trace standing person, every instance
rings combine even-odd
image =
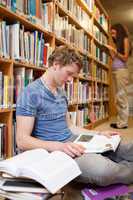
[[[79,127],[73,125],[70,120],[68,110],[68,106],[67,99],[61,87],[68,81],[72,81],[73,77],[78,75],[82,66],[82,60],[77,52],[74,50],[65,46],[60,46],[53,51],[48,60],[48,70],[41,77],[30,84],[25,88],[19,97],[17,103],[16,113],[17,131],[16,135],[17,143],[18,147],[23,150],[26,150],[38,148],[43,148],[50,152],[57,150],[64,152],[73,158],[77,162],[82,172],[82,176],[78,177],[80,181],[88,183],[95,183],[99,185],[106,185],[120,182],[123,183],[133,183],[133,142],[129,144],[124,144],[122,141],[116,152],[111,154],[106,155],[97,154],[93,153],[87,154],[84,153],[85,150],[83,146],[73,143],[73,140],[76,139],[78,134],[82,133],[86,133],[90,134],[89,130]],[[115,134],[111,133],[105,132],[104,135]]]
[[[126,29],[123,25],[119,24],[116,24],[111,27],[111,33],[114,44],[116,48],[110,50],[113,61],[112,66],[112,70],[113,80],[114,84],[115,98],[117,113],[117,121],[116,123],[112,123],[111,126],[112,128],[123,129],[128,127],[129,106],[128,103],[127,87],[128,85],[128,76],[129,78],[128,71],[127,62],[129,54],[129,42],[128,33]]]

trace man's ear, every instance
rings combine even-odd
[[[57,69],[60,69],[60,65],[59,62],[53,62],[53,68],[56,72]]]

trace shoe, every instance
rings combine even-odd
[[[113,128],[118,129],[125,129],[129,127],[127,126],[120,127],[116,124],[118,123],[112,123],[109,125]]]

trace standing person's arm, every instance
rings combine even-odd
[[[118,52],[116,53],[118,54],[116,54],[118,58],[119,58],[123,61],[126,62],[128,60],[129,52],[129,42],[128,38],[125,38],[124,41],[124,54],[122,54]]]
[[[130,39],[126,38],[124,40],[124,53],[123,54],[117,51],[116,48],[111,47],[113,46],[108,45],[109,50],[110,52],[110,54],[113,60],[114,57],[117,57],[123,61],[126,62],[128,60],[129,52],[129,40]]]

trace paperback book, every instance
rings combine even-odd
[[[116,185],[112,185],[103,187],[93,187],[89,186],[83,189],[81,192],[84,198],[84,200],[104,200],[104,199],[116,196],[119,196],[127,194],[129,191],[129,189],[127,185],[121,184],[114,184]]]

